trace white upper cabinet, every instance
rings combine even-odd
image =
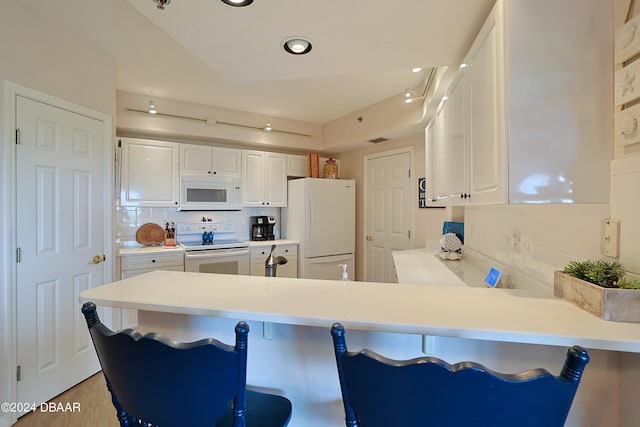
[[[179,202],[179,144],[170,142],[128,138],[120,138],[122,149],[120,205],[125,206],[170,207],[177,207]]]
[[[287,170],[287,177],[308,177],[308,161],[307,156],[303,155],[296,155],[286,154]]]
[[[248,150],[242,150],[242,175],[244,184],[243,199],[243,206],[248,207],[285,207],[287,201],[286,154]]]
[[[494,10],[481,30],[466,59],[465,67],[460,70],[466,77],[467,98],[465,117],[468,135],[467,146],[467,183],[466,194],[461,195],[471,203],[507,203],[506,185],[506,167],[504,103],[504,89],[505,85],[503,43],[503,33],[497,25],[502,19],[498,10]]]
[[[434,176],[438,203],[446,205],[501,203],[606,203],[609,199],[609,163],[612,157],[611,137],[613,130],[611,111],[613,72],[609,65],[613,47],[609,41],[612,30],[610,6],[598,0],[565,0],[560,8],[555,0],[498,0],[478,35],[447,92],[447,99],[426,129],[426,152],[429,177]],[[592,34],[586,43],[583,34]]]
[[[446,152],[444,161],[447,166],[444,171],[444,177],[446,184],[446,193],[440,196],[451,200],[467,198],[469,192],[467,174],[468,174],[467,151],[470,137],[469,130],[469,110],[468,106],[469,94],[466,73],[460,72],[452,82],[448,92],[448,97],[446,101],[444,115],[447,121],[446,138],[439,138],[438,149],[443,148]]]
[[[431,120],[425,128],[425,148],[426,172],[425,195],[427,206],[438,206],[438,202],[436,190],[436,173],[437,169],[436,166],[437,162],[436,155],[436,134],[437,130],[435,120]]]
[[[237,177],[241,176],[241,150],[231,148],[189,144],[180,144],[180,174],[183,176],[228,176]]]

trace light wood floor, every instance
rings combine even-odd
[[[115,410],[111,402],[111,398],[106,386],[104,377],[101,371],[79,384],[56,397],[50,401],[66,405],[78,402],[80,406],[80,412],[43,412],[39,410],[25,415],[18,419],[14,427],[84,427],[88,426],[103,427],[118,427]]]

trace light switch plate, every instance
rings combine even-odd
[[[619,257],[619,244],[620,222],[617,220],[606,219],[602,221],[601,232],[601,251],[605,256],[614,257]]]

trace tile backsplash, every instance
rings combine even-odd
[[[277,222],[274,228],[276,238],[280,237],[280,208],[246,208],[240,211],[179,211],[175,208],[126,207],[117,207],[115,230],[118,246],[127,246],[136,245],[135,235],[139,227],[146,223],[155,223],[164,228],[165,222],[200,222],[203,217],[210,218],[213,223],[234,223],[236,232],[236,239],[250,240],[250,217],[258,215],[268,215],[276,217]]]
[[[544,204],[538,205],[519,204],[515,205],[467,206],[464,214],[465,228],[465,246],[473,249],[525,273],[552,286],[553,282],[553,272],[563,268],[569,261],[588,259],[607,259],[600,252],[601,221],[610,217],[610,204]]]
[[[640,276],[640,204],[637,199],[638,183],[640,183],[640,156],[636,156],[618,159],[611,162],[611,193],[612,197],[611,208],[611,218],[620,221],[620,255],[619,260],[627,272]]]

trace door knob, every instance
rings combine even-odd
[[[366,237],[367,241],[373,241],[374,239],[374,237],[369,235],[369,236]]]
[[[104,255],[95,255],[91,261],[90,260],[89,264],[98,264],[106,260],[106,255],[102,254]]]

